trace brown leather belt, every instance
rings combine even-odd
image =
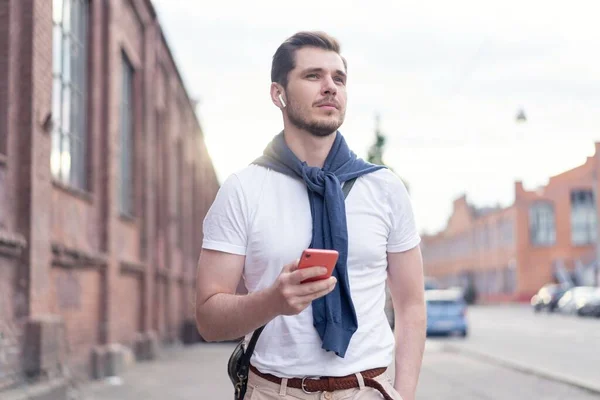
[[[358,379],[355,375],[350,375],[341,377],[321,377],[289,378],[286,386],[298,389],[302,389],[305,393],[322,392],[331,392],[339,390],[346,390],[360,387]],[[386,400],[394,400],[385,390],[385,388],[374,378],[384,373],[387,368],[383,367],[360,372],[364,379],[365,386],[373,388],[379,391]],[[282,379],[270,374],[264,374],[259,371],[251,364],[250,369],[253,373],[262,378],[276,384],[281,384]]]

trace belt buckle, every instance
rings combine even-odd
[[[306,385],[305,380],[307,379],[311,379],[316,380],[320,378],[319,376],[305,376],[302,378],[301,385],[302,389],[304,393],[308,394],[317,393],[315,392],[310,392],[306,390]]]

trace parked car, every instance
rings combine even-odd
[[[430,290],[439,289],[440,287],[440,285],[438,281],[434,277],[426,276],[425,275],[424,282],[424,289],[426,290]]]
[[[389,323],[393,330],[395,324],[395,319],[392,299],[390,294],[389,289],[386,284],[386,294],[385,313],[387,317]],[[440,287],[439,283],[435,278],[431,277],[425,276],[424,283],[424,288],[425,292],[432,290],[438,289]]]
[[[600,288],[597,288],[597,290],[593,291],[587,299],[579,304],[577,308],[577,314],[581,316],[598,317],[600,318]]]
[[[531,300],[531,304],[535,312],[546,311],[552,312],[556,310],[559,301],[563,294],[567,292],[571,287],[567,285],[553,284],[547,284],[539,289],[538,293],[533,296]]]
[[[568,290],[561,298],[558,303],[557,310],[558,312],[566,314],[578,314],[578,309],[582,307],[594,298],[599,289],[597,287],[587,286],[579,286]]]
[[[447,290],[429,290],[425,292],[426,305],[427,309],[427,336],[458,334],[464,337],[468,335],[467,307],[462,291],[458,290]]]

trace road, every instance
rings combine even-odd
[[[598,400],[600,395],[591,393],[572,386],[526,374],[507,368],[485,362],[460,354],[443,351],[446,340],[437,340],[428,342],[428,348],[425,353],[417,394],[417,400],[455,399],[460,400],[529,400],[533,399],[554,400],[562,399],[579,400]]]
[[[461,350],[485,354],[529,368],[532,367],[551,376],[563,377],[569,380],[600,387],[600,364],[597,351],[600,347],[600,319],[588,318],[550,313],[533,313],[530,307],[521,305],[511,306],[486,306],[471,307],[468,314],[470,324],[470,337],[463,341],[453,341],[453,346]]]
[[[448,343],[460,343],[462,339],[442,339],[428,340],[416,399],[425,400],[452,399],[469,400],[521,400],[540,399],[555,400],[567,398],[571,400],[587,400],[598,399],[598,395],[581,390],[569,385],[548,380],[489,363],[458,353],[445,351]],[[85,386],[82,390],[82,400],[111,400],[115,399],[130,400],[167,400],[232,399],[232,388],[225,372],[225,366],[233,344],[200,344],[186,348],[179,348],[165,352],[160,361],[139,364],[126,372],[121,385],[112,385],[101,381]]]

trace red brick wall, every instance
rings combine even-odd
[[[557,260],[564,260],[568,267],[572,267],[572,262],[576,259],[587,256],[594,249],[594,245],[573,245],[571,238],[571,215],[570,192],[575,189],[593,189],[592,175],[595,162],[594,158],[589,158],[585,164],[550,179],[548,185],[536,191],[526,191],[520,183],[515,184],[516,199],[515,203],[519,210],[520,219],[519,228],[519,254],[518,258],[520,279],[519,290],[527,296],[532,295],[543,285],[553,280],[553,262]],[[551,246],[536,246],[531,243],[529,231],[529,208],[537,201],[549,201],[554,207],[556,231],[556,243]]]
[[[159,334],[161,338],[167,338],[168,330],[167,321],[168,299],[168,287],[166,282],[163,278],[159,278],[156,283],[156,295],[155,299],[156,303],[155,312],[155,329]]]
[[[22,57],[15,56],[23,38],[20,36],[22,27],[22,4],[17,4],[13,1],[3,0],[0,3],[0,370],[3,374],[0,378],[0,390],[20,380],[22,325],[28,310],[28,285],[19,285],[20,277],[27,278],[28,274],[23,271],[27,268],[20,268],[22,255],[14,251],[12,237],[18,235],[24,242],[23,231],[15,232],[18,221],[16,214],[16,183],[19,171],[14,166],[19,144],[11,134],[19,127],[19,117],[20,106],[17,98],[20,86],[17,81],[21,73],[19,69],[23,62]]]
[[[101,226],[100,216],[95,206],[93,197],[75,196],[66,190],[61,186],[55,186],[52,191],[52,196],[49,203],[53,205],[50,210],[51,222],[52,242],[57,243],[69,248],[76,249],[87,252],[100,252],[100,235],[99,226]]]
[[[426,273],[435,276],[441,276],[458,273],[466,270],[491,269],[506,265],[512,258],[516,257],[516,242],[514,230],[516,228],[514,208],[495,211],[483,216],[474,215],[464,196],[454,203],[454,211],[449,221],[448,228],[437,235],[429,237],[424,237],[423,244]],[[506,229],[512,225],[514,228],[512,233],[513,239],[510,238],[511,233]]]
[[[49,300],[49,312],[62,316],[65,322],[69,361],[73,365],[85,365],[88,360],[91,348],[100,343],[101,303],[101,276],[98,270],[90,268],[82,269],[69,269],[54,267],[51,271],[51,287]]]
[[[8,72],[9,62],[10,18],[9,12],[10,10],[10,4],[8,0],[4,0],[0,2],[0,166],[5,161],[4,157],[7,151],[8,125],[8,101],[9,79]],[[1,208],[0,210],[0,221],[2,221]],[[0,193],[2,193],[2,188],[0,185]],[[2,202],[2,198],[0,198],[0,205]]]
[[[202,131],[149,2],[112,0],[90,2],[87,78],[87,189],[81,190],[53,181],[50,171],[50,134],[43,125],[52,107],[52,0],[0,0],[0,118],[0,159],[0,233],[23,238],[27,248],[22,255],[0,256],[0,286],[3,296],[10,296],[12,303],[0,304],[1,321],[11,321],[5,309],[13,307],[13,320],[29,315],[58,314],[66,320],[67,338],[73,359],[88,361],[91,346],[121,341],[130,344],[136,333],[157,329],[164,340],[174,340],[185,316],[194,317],[187,305],[194,297],[195,266],[200,249],[202,220],[219,186],[203,140]],[[122,51],[126,52],[136,69],[134,116],[134,218],[125,218],[119,214],[117,190],[120,164],[119,115]],[[12,260],[23,268],[4,268]],[[175,188],[183,189],[180,199],[174,194]],[[158,112],[165,117],[157,127]]]
[[[0,229],[7,226],[9,223],[9,211],[8,209],[10,204],[9,199],[10,199],[9,194],[9,180],[10,176],[8,172],[4,166],[0,164]]]
[[[511,293],[515,291],[514,273],[512,268],[516,255],[516,215],[514,207],[505,209],[478,209],[469,204],[465,196],[454,200],[453,210],[446,229],[434,236],[424,236],[423,241],[423,256],[426,275],[438,278],[443,285],[465,287],[471,281],[485,296]]]
[[[15,310],[18,306],[18,302],[23,301],[23,295],[18,293],[15,289],[16,277],[16,266],[14,262],[4,258],[0,253],[0,372],[0,391],[5,387],[11,385],[19,380],[19,376],[21,361],[21,325],[19,320],[15,318]]]
[[[135,333],[142,331],[141,321],[142,307],[142,283],[140,274],[134,273],[122,273],[119,280],[119,288],[117,296],[120,306],[120,312],[116,319],[117,329],[116,340],[121,343],[131,345],[135,337]]]

